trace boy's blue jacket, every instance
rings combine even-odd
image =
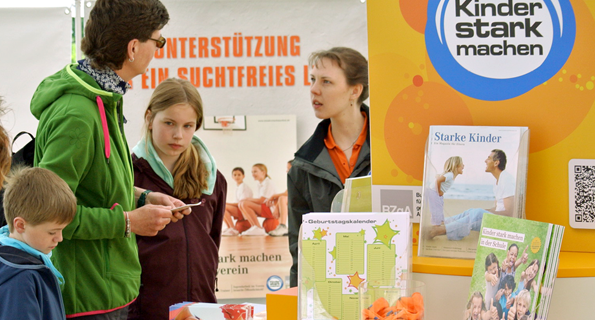
[[[49,268],[39,259],[19,249],[13,247],[0,245],[0,319],[45,319],[49,320],[60,319],[66,319],[58,280]]]

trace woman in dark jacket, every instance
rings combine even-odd
[[[369,114],[369,108],[362,102],[368,98],[368,62],[358,51],[348,48],[336,47],[329,50],[315,52],[309,57],[311,89],[311,101],[316,117],[322,119],[314,133],[295,154],[295,159],[287,178],[289,207],[289,245],[293,260],[290,275],[290,287],[297,286],[297,271],[299,231],[303,215],[312,212],[329,212],[335,195],[343,189],[346,178],[367,175],[370,171]]]
[[[202,124],[203,115],[201,98],[195,87],[187,80],[167,79],[155,89],[145,115],[146,135],[133,149],[133,159],[136,187],[162,192],[180,199],[186,203],[201,203],[192,208],[192,212],[176,223],[169,224],[154,237],[137,237],[142,273],[139,297],[130,307],[129,319],[167,319],[169,306],[182,301],[205,302],[216,302],[215,291],[218,256],[225,206],[227,186],[224,177],[217,169],[215,161],[202,141],[193,134]]]

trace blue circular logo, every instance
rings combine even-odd
[[[268,278],[266,283],[268,290],[273,291],[277,291],[283,288],[283,281],[279,276],[273,275]]]
[[[428,0],[428,15],[425,32],[426,50],[433,66],[443,79],[456,90],[470,97],[483,100],[495,101],[513,98],[525,93],[545,82],[558,72],[566,62],[574,45],[576,30],[576,24],[572,6],[568,0]]]

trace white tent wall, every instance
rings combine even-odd
[[[70,14],[66,14],[64,8],[55,7],[53,8],[0,8],[0,28],[3,32],[2,47],[0,51],[0,96],[4,97],[9,112],[0,119],[3,125],[13,138],[19,131],[28,131],[35,134],[37,126],[37,121],[31,113],[29,107],[31,98],[39,83],[46,77],[58,71],[71,61],[72,21]],[[15,144],[15,151],[19,148],[20,144]],[[22,144],[28,141],[24,138]]]

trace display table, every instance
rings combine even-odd
[[[469,260],[417,257],[417,247],[414,245],[412,263],[413,279],[426,282],[426,293],[425,302],[427,307],[425,320],[449,319],[455,320],[462,319],[464,307],[468,297],[474,260]],[[595,304],[592,300],[593,295],[592,290],[595,286],[595,253],[561,252],[558,273],[549,312],[548,319],[554,320],[573,319],[591,319],[595,313]],[[293,289],[283,290],[283,296],[271,298],[271,294],[267,295],[267,310],[273,309],[290,311],[297,310],[297,290]],[[284,317],[276,317],[277,312],[272,314],[268,312],[267,320],[284,320],[295,319],[283,312]]]

